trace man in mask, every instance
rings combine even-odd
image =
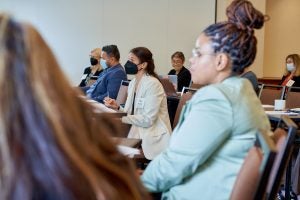
[[[95,83],[89,87],[82,88],[85,92],[87,96],[88,97],[92,99],[101,103],[103,103],[103,100],[105,97],[116,98],[119,90],[120,85],[122,80],[127,80],[127,77],[125,72],[122,66],[119,61],[120,57],[120,54],[118,49],[116,45],[103,46],[101,55],[100,64],[104,70],[100,75]]]
[[[98,77],[103,71],[103,70],[100,64],[101,54],[101,48],[96,48],[92,50],[90,54],[90,62],[91,66],[85,68],[84,71],[83,75],[80,82],[79,87],[83,87],[91,85],[92,83],[96,81]]]

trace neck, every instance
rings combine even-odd
[[[231,72],[223,72],[221,73],[215,77],[215,78],[212,82],[212,84],[221,83],[222,82],[226,79],[231,76]]]
[[[119,64],[119,63],[120,62],[116,61],[111,63],[111,67],[113,67]]]
[[[142,77],[145,73],[145,71],[143,70],[141,70],[139,71],[138,72],[135,76],[138,83]]]

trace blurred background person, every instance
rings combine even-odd
[[[102,47],[102,50],[100,64],[105,70],[101,73],[96,82],[90,86],[80,88],[86,93],[86,94],[88,98],[103,103],[104,98],[106,97],[110,97],[114,99],[116,99],[122,80],[127,80],[127,76],[122,65],[121,65],[119,61],[120,59],[120,55],[118,47],[115,45],[109,45]]]
[[[96,48],[92,50],[90,54],[90,62],[91,66],[85,68],[84,71],[83,75],[81,79],[81,84],[80,82],[79,87],[82,87],[91,85],[94,82],[92,81],[96,81],[98,77],[103,71],[103,70],[100,64],[101,54],[101,48]]]
[[[193,82],[205,86],[199,89],[187,103],[183,109],[178,123],[172,134],[168,147],[148,165],[142,176],[142,180],[147,189],[152,192],[162,192],[162,199],[178,199],[193,200],[200,196],[204,200],[221,199],[230,199],[230,195],[237,176],[249,149],[253,146],[258,131],[270,131],[270,124],[263,108],[249,81],[239,77],[246,67],[250,66],[255,59],[257,41],[253,30],[262,28],[265,19],[263,14],[254,8],[251,2],[244,0],[234,0],[226,10],[228,21],[213,24],[204,29],[197,39],[193,51],[193,55],[190,59],[190,69]]]
[[[166,96],[162,84],[161,84],[155,71],[154,61],[150,50],[144,47],[136,47],[130,51],[129,57],[127,62],[125,65],[126,74],[134,74],[135,78],[129,83],[128,94],[124,109],[120,107],[114,99],[108,98],[105,99],[105,105],[111,108],[118,109],[127,113],[127,116],[122,117],[122,123],[131,124],[132,126],[128,135],[128,138],[135,138],[142,139],[142,149],[144,154],[147,159],[151,160],[166,148],[170,139],[171,127],[168,112]]]
[[[120,154],[110,139],[110,121],[104,117],[97,120],[91,120],[92,112],[90,105],[78,97],[79,93],[73,89],[61,71],[55,58],[48,46],[35,28],[27,24],[20,24],[6,15],[0,14],[0,87],[1,91],[0,102],[0,163],[1,167],[0,176],[0,199],[19,200],[45,199],[50,200],[65,199],[69,200],[82,199],[90,200],[103,199],[142,199],[147,198],[141,185],[129,160]],[[8,76],[13,77],[10,81],[5,80]]]
[[[185,61],[185,57],[183,53],[178,51],[171,56],[171,61],[173,69],[169,71],[168,75],[177,75],[177,91],[181,92],[183,87],[189,87],[190,85],[191,79],[191,75],[189,70],[183,66]]]
[[[289,81],[292,80],[295,82],[291,85],[294,87],[300,87],[300,56],[297,54],[291,54],[287,56],[285,60],[286,61],[285,65],[286,64],[285,72],[282,78],[281,83],[282,86],[286,86]]]

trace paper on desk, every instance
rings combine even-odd
[[[294,112],[280,111],[265,111],[266,114],[271,115],[287,115],[291,116],[300,115],[298,113]]]
[[[117,146],[119,152],[126,156],[130,157],[131,158],[135,156],[133,155],[137,155],[141,153],[140,152],[139,149],[134,148],[126,146],[120,145]]]

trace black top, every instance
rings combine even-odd
[[[241,77],[248,79],[251,83],[257,95],[259,92],[258,81],[256,76],[255,73],[251,72],[253,71],[249,71],[241,75]]]
[[[293,85],[291,86],[294,87],[300,87],[300,76],[293,76],[292,80],[295,81]],[[287,76],[290,76],[288,75],[290,74],[286,75],[283,76],[281,81],[280,84],[281,85],[284,81]],[[291,91],[298,92],[300,92],[300,89],[291,89]]]
[[[178,82],[177,85],[177,91],[181,92],[183,87],[189,87],[191,80],[191,75],[188,69],[187,69],[183,66],[179,73],[177,74],[177,78]],[[169,71],[168,75],[176,75],[176,73],[175,69],[173,69]]]
[[[84,75],[88,75],[84,78],[86,79],[82,79],[80,85],[79,83],[79,87],[85,87],[88,81],[91,79],[97,80],[97,78],[103,71],[103,69],[99,70],[101,71],[97,70],[94,74],[92,74],[91,69],[91,67],[86,67],[84,70],[83,76]]]

